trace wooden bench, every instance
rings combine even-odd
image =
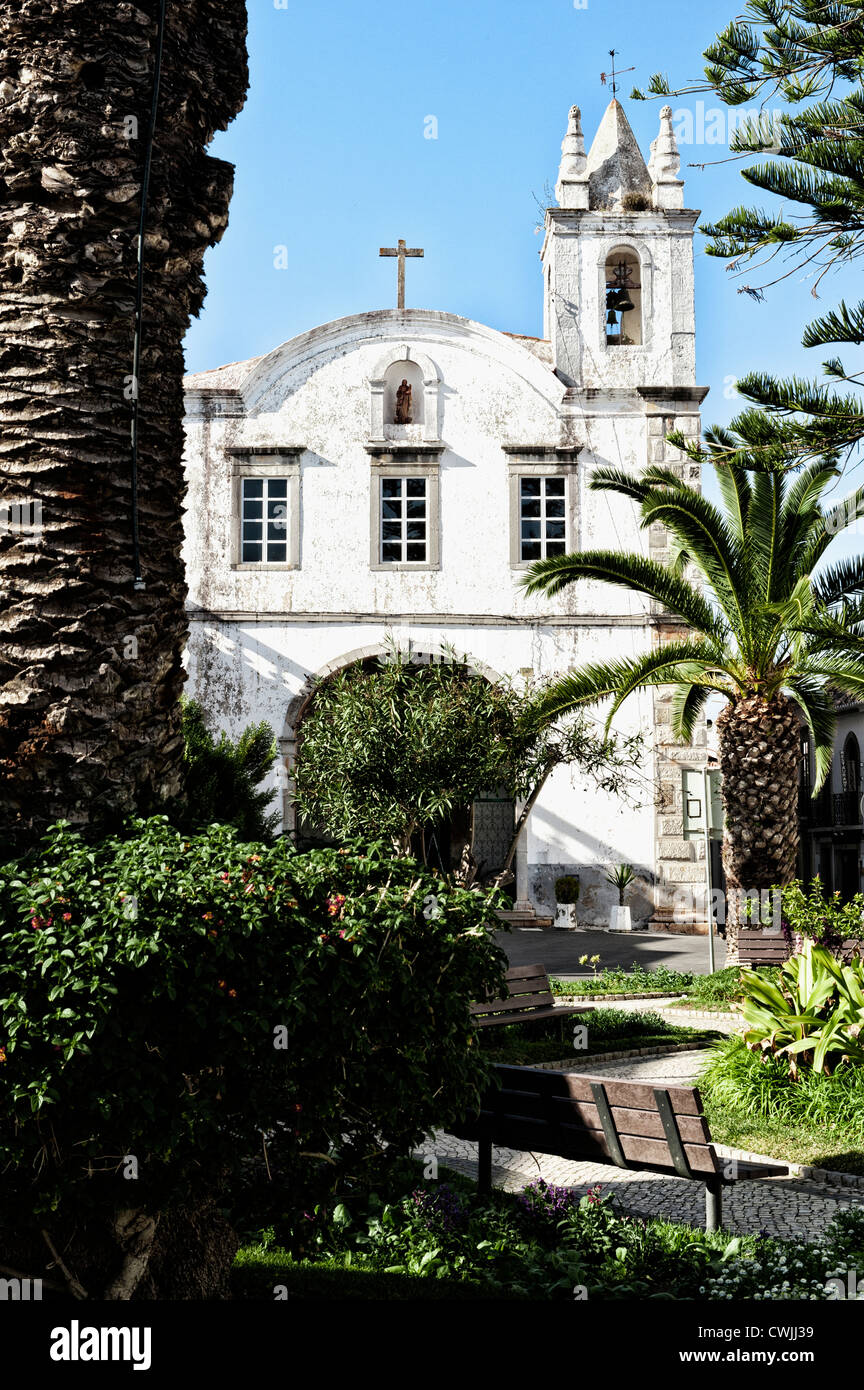
[[[782,965],[793,952],[784,933],[751,929],[738,931],[738,953],[740,963],[744,965]]]
[[[476,1026],[481,1028],[553,1018],[562,1018],[591,1011],[593,1006],[556,1006],[545,967],[541,964],[511,967],[506,974],[508,993],[506,997],[490,1001],[472,1003],[470,1007]]]
[[[738,937],[739,959],[743,965],[757,966],[762,965],[781,965],[794,954],[800,953],[804,945],[804,940],[798,933],[794,933],[791,946],[785,934],[765,930],[741,930]],[[862,940],[855,938],[848,938],[828,944],[827,949],[846,963],[862,955]]]
[[[480,1112],[452,1130],[457,1137],[478,1142],[478,1186],[481,1191],[491,1190],[492,1145],[533,1153],[549,1154],[573,1160],[612,1164],[621,1168],[664,1173],[703,1182],[706,1190],[706,1230],[718,1230],[722,1222],[722,1187],[739,1178],[764,1177],[788,1172],[788,1165],[748,1163],[720,1158],[714,1149],[698,1089],[690,1086],[659,1086],[575,1073],[496,1065],[496,1077],[483,1099]]]

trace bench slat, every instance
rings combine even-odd
[[[568,1097],[505,1090],[495,1100],[495,1113],[503,1113],[509,1118],[522,1117],[575,1128],[581,1125],[593,1130],[602,1130],[602,1124],[596,1104],[575,1101]],[[636,1138],[653,1138],[664,1140],[665,1136],[661,1117],[656,1107],[648,1110],[612,1105],[610,1111],[618,1133]],[[703,1115],[678,1115],[678,1127],[683,1141],[698,1143],[710,1143],[710,1131]]]
[[[606,1139],[601,1129],[587,1129],[579,1126],[561,1125],[551,1126],[541,1120],[484,1111],[478,1121],[458,1128],[456,1137],[478,1140],[485,1124],[489,1125],[494,1145],[525,1152],[544,1153],[576,1161],[609,1161],[611,1157]],[[619,1135],[621,1149],[629,1165],[675,1173],[666,1140]],[[713,1174],[719,1171],[719,1163],[710,1144],[684,1143],[684,1149],[691,1168],[696,1173]]]
[[[550,1007],[554,1005],[554,997],[549,990],[540,992],[512,995],[505,998],[488,1002],[474,1003],[471,1006],[472,1013],[486,1013],[496,1011],[500,1012],[506,1010],[535,1008],[541,1006]]]
[[[510,1010],[500,1013],[485,1015],[474,1015],[475,1026],[482,1027],[493,1025],[512,1024],[519,1024],[541,1019],[565,1018],[575,1014],[580,1014],[592,1011],[589,1007],[575,1008],[540,1008],[528,1011]]]
[[[527,965],[510,967],[507,972],[508,981],[510,980],[517,981],[528,978],[537,978],[548,979],[546,968],[543,964],[537,963]]]
[[[496,1071],[505,1090],[520,1094],[542,1094],[562,1096],[581,1101],[592,1102],[591,1082],[605,1085],[608,1102],[614,1107],[656,1112],[652,1085],[618,1080],[609,1077],[571,1072],[557,1072],[503,1065],[497,1065]],[[701,1116],[703,1112],[699,1090],[694,1087],[666,1086],[676,1114]]]

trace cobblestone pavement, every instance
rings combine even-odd
[[[704,1188],[698,1182],[637,1170],[620,1170],[613,1166],[493,1148],[493,1184],[513,1192],[538,1179],[582,1193],[599,1184],[606,1195],[611,1193],[616,1207],[630,1214],[664,1217],[692,1225],[704,1226]],[[797,1236],[810,1240],[822,1234],[838,1210],[864,1205],[864,1191],[840,1189],[796,1177],[783,1176],[755,1181],[740,1181],[723,1190],[723,1227],[734,1235],[761,1232],[787,1240]],[[657,1057],[590,1063],[584,1068],[589,1074],[663,1084],[692,1084],[705,1052],[695,1051]],[[440,1132],[429,1138],[422,1154],[435,1154],[439,1162],[476,1179],[477,1145]]]

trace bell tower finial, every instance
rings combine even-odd
[[[654,187],[654,202],[657,207],[670,209],[683,208],[683,181],[680,177],[680,156],[674,131],[672,107],[665,105],[660,112],[660,130],[658,136],[651,144],[651,152],[648,168]]]
[[[587,159],[581,121],[580,108],[575,105],[570,108],[567,133],[562,143],[562,154],[556,191],[559,206],[569,208],[588,209],[588,190]]]

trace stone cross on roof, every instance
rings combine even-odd
[[[399,239],[397,248],[381,248],[379,253],[381,257],[398,257],[398,308],[405,309],[405,257],[418,258],[423,258],[425,253],[423,249],[415,248],[407,248],[405,240]]]

